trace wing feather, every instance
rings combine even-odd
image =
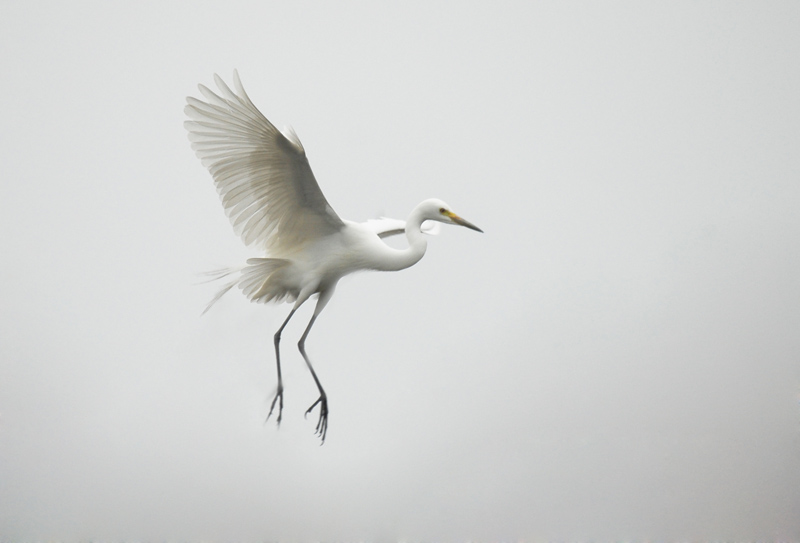
[[[404,220],[383,217],[376,219],[372,219],[360,224],[376,234],[382,239],[405,233],[406,223]],[[431,235],[438,235],[439,231],[439,223],[431,221],[425,221],[421,229],[423,233]]]
[[[293,131],[281,132],[257,109],[244,90],[237,72],[233,71],[235,93],[216,73],[214,79],[219,90],[219,95],[203,85],[199,85],[200,92],[206,101],[187,96],[186,115],[191,119],[184,123],[193,150],[211,174],[227,215],[236,232],[246,245],[260,248],[268,253],[278,255],[288,253],[307,242],[339,231],[345,225],[326,200],[312,172],[302,145]]]

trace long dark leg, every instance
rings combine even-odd
[[[305,412],[306,417],[319,403],[320,407],[320,415],[318,423],[316,427],[316,434],[320,436],[323,444],[326,436],[328,415],[327,396],[317,376],[305,351],[305,341],[309,333],[312,326],[318,316],[314,314],[311,319],[298,344],[299,350],[305,361],[319,390],[320,396]]]
[[[320,414],[316,429],[316,434],[320,436],[323,445],[326,437],[328,423],[328,409],[327,396],[317,376],[305,351],[305,342],[314,323],[320,313],[330,300],[336,287],[335,283],[320,293],[314,312],[305,330],[298,343],[298,347],[303,358],[318,388],[320,395],[318,399],[309,407],[305,413],[306,417],[318,404],[320,407]]]
[[[283,388],[281,370],[279,345],[282,332],[297,309],[295,307],[289,314],[274,336],[274,343],[277,369],[278,383],[276,395],[273,399],[267,419],[269,421],[277,401],[279,409],[276,421],[278,425],[280,424],[282,415],[283,403]]]

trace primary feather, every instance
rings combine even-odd
[[[190,97],[184,113],[192,120],[185,123],[193,149],[211,173],[226,212],[236,232],[248,246],[257,247],[271,254],[280,255],[292,252],[310,240],[339,231],[345,225],[328,203],[313,175],[302,145],[294,132],[281,133],[252,103],[242,87],[238,74],[234,71],[235,93],[216,75],[215,79],[222,97],[202,85],[198,86],[207,103]]]

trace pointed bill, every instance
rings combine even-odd
[[[457,215],[452,214],[450,218],[454,223],[468,228],[482,233],[484,232],[479,228],[473,224]]]

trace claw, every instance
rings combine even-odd
[[[282,386],[278,388],[275,396],[272,401],[269,413],[265,421],[265,422],[269,420],[273,413],[274,408],[277,402],[279,406],[279,410],[277,416],[276,422],[279,427],[281,420],[282,416],[283,402],[283,388]]]
[[[316,427],[315,434],[321,437],[321,445],[324,444],[327,430],[328,420],[328,413],[327,398],[324,393],[305,411],[304,417],[307,418],[307,416],[319,403],[320,407],[320,416]]]

